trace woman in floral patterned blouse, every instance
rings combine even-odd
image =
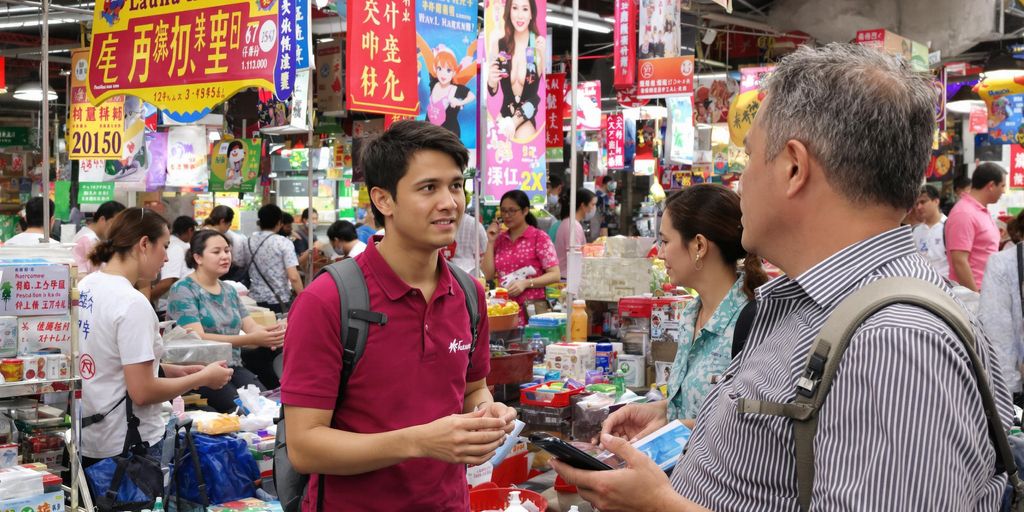
[[[660,233],[659,255],[665,262],[669,277],[674,284],[695,289],[699,296],[684,308],[680,339],[668,384],[668,399],[648,404],[627,406],[612,414],[604,424],[603,432],[633,440],[641,438],[672,421],[695,418],[718,376],[722,375],[731,362],[733,334],[740,311],[753,297],[753,290],[767,281],[759,258],[746,252],[741,245],[742,231],[739,195],[725,187],[711,184],[693,186],[675,194],[668,199]],[[742,271],[736,268],[742,258]]]

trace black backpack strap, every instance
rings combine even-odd
[[[732,347],[732,358],[734,359],[742,352],[750,333],[756,314],[757,308],[757,304],[755,300],[750,300],[740,312],[735,325]]]
[[[469,353],[469,368],[472,368],[473,362],[473,356],[478,342],[480,313],[479,308],[479,298],[475,279],[456,265],[450,261],[446,262],[451,273],[463,290],[467,309],[469,313],[471,334],[471,345]]]
[[[1018,291],[1021,292],[1021,297],[1024,297],[1024,242],[1019,242],[1016,247],[1017,274],[1018,280]],[[1024,298],[1021,302],[1022,315],[1024,315]]]
[[[128,395],[127,393],[105,413],[99,413],[91,415],[82,419],[81,424],[81,428],[86,428],[102,421],[118,407],[128,399]]]
[[[937,316],[948,325],[962,342],[977,382],[989,433],[995,448],[997,473],[1006,472],[1013,491],[1012,511],[1024,511],[1024,487],[1019,478],[1017,469],[989,382],[988,375],[977,354],[973,327],[961,306],[942,290],[924,280],[903,277],[883,279],[870,283],[849,296],[830,314],[812,347],[804,373],[798,381],[796,397],[792,403],[764,402],[742,398],[737,401],[737,413],[742,414],[764,414],[792,418],[800,509],[805,512],[810,509],[814,476],[814,440],[818,424],[818,413],[830,390],[844,352],[857,329],[871,316],[886,307],[895,304],[908,304],[922,308]]]

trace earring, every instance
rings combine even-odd
[[[699,271],[703,269],[703,265],[701,263],[701,259],[702,255],[698,254],[698,255],[694,262],[694,266],[697,271]]]

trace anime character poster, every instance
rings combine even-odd
[[[727,123],[730,105],[739,91],[739,83],[727,78],[699,78],[696,82],[696,88],[693,95],[693,105],[695,113],[695,122],[704,124]]]
[[[487,0],[485,11],[484,36],[486,61],[480,77],[487,82],[480,88],[487,97],[487,121],[486,126],[487,174],[484,178],[484,199],[498,201],[505,192],[512,190],[523,190],[537,205],[545,202],[546,174],[545,160],[546,132],[546,89],[545,72],[547,55],[546,0]]]
[[[124,143],[122,147],[122,157],[117,160],[107,160],[105,166],[106,177],[103,181],[114,181],[119,189],[131,191],[145,191],[146,187],[148,170],[151,158],[147,142],[147,134],[151,132],[147,125],[147,118],[156,113],[156,108],[133,96],[125,96],[124,105]]]
[[[477,22],[477,3],[460,0],[433,0],[417,5],[416,31],[417,35],[418,89],[422,111],[419,119],[441,126],[459,135],[474,161],[477,144],[478,109],[477,96],[478,86],[477,73],[479,67],[476,60],[478,35]]]
[[[260,159],[262,146],[260,139],[235,139],[214,144],[210,160],[210,192],[253,192],[259,177],[260,169]]]

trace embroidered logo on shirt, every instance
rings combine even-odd
[[[455,353],[461,351],[467,351],[471,348],[471,344],[467,343],[463,344],[461,340],[453,339],[449,346],[449,353]]]

